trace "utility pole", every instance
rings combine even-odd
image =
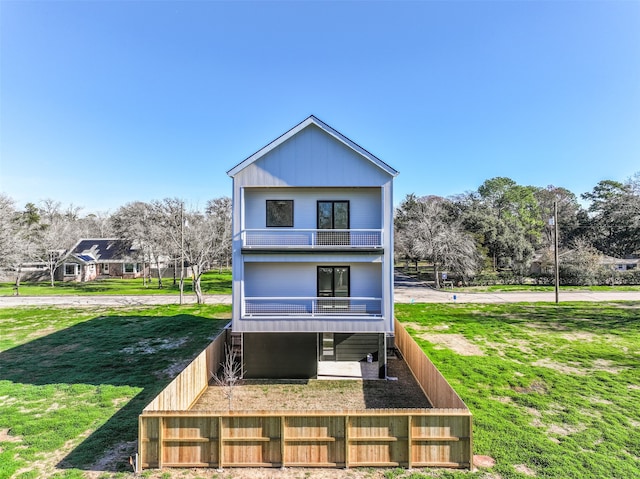
[[[179,285],[180,295],[180,299],[179,304],[182,305],[183,303],[184,276],[184,205],[181,201],[180,219],[181,225],[181,261],[180,280]]]
[[[558,243],[558,222],[557,205],[557,201],[554,201],[554,215],[553,219],[554,227],[554,259],[555,281],[555,301],[557,305],[559,302],[559,266]]]

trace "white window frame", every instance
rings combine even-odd
[[[64,263],[63,267],[64,269],[64,276],[77,276],[79,273],[79,265],[76,263]],[[69,273],[67,272],[67,268],[72,266],[73,268],[74,273]]]
[[[126,274],[137,274],[138,270],[137,265],[137,263],[123,263],[123,273]],[[132,266],[132,270],[130,271],[127,270],[127,266],[130,266],[128,265]]]

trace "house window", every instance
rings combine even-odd
[[[137,272],[136,265],[137,264],[131,263],[124,263],[124,273],[135,273]]]
[[[78,269],[79,265],[74,263],[65,263],[64,266],[64,275],[67,276],[76,276],[78,273]]]
[[[266,200],[266,227],[293,227],[293,200]]]
[[[349,215],[349,201],[317,201],[317,228],[320,230],[333,230],[331,231],[319,231],[317,240],[318,245],[327,246],[345,246],[350,245],[350,231],[334,231],[337,230],[348,230],[350,226]]]
[[[350,297],[350,268],[347,266],[318,266],[317,271],[317,289],[318,297]]]
[[[318,229],[349,229],[349,201],[317,201],[317,225]]]

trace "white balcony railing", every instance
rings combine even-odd
[[[366,297],[248,297],[244,299],[242,317],[279,317],[286,316],[307,317],[348,316],[371,317],[382,317],[382,298]]]
[[[275,229],[245,229],[241,235],[243,248],[319,248],[323,249],[340,248],[383,248],[383,243],[382,229],[319,230],[315,229],[293,229],[289,230]]]

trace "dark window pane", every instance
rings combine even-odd
[[[293,227],[293,200],[266,200],[266,227]]]
[[[334,202],[334,213],[333,215],[334,229],[349,229],[349,203],[345,201],[341,201],[339,202]]]
[[[333,203],[329,202],[320,201],[318,204],[318,229],[333,229]]]
[[[334,296],[339,297],[349,297],[349,267],[335,267],[334,270]]]
[[[333,297],[333,268],[327,267],[318,267],[318,297]]]
[[[349,277],[350,271],[349,267],[318,267],[318,297],[349,297]]]

